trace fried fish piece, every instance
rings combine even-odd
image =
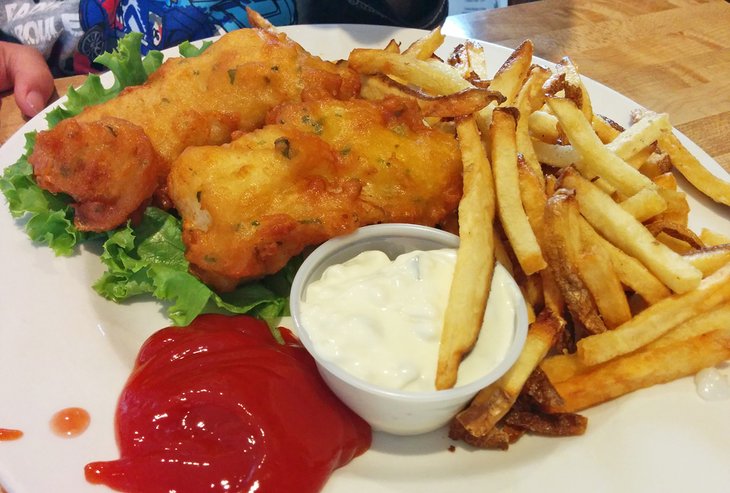
[[[304,104],[287,104],[279,106],[269,113],[268,122],[296,128],[319,136],[337,150],[344,158],[357,161],[357,176],[363,185],[361,199],[379,209],[383,222],[407,222],[435,225],[458,205],[462,190],[460,153],[453,137],[425,126],[421,110],[415,102],[400,97],[389,97],[377,103],[362,101],[315,101]]]
[[[68,173],[80,167],[92,174],[95,168],[98,181],[93,187],[125,190],[124,194],[107,207],[115,213],[106,217],[99,214],[74,221],[80,230],[103,231],[121,224],[152,195],[147,183],[135,181],[135,173],[126,176],[105,173],[120,160],[131,165],[137,158],[136,149],[125,144],[121,138],[107,143],[104,154],[95,152],[92,159],[82,150],[94,147],[95,131],[85,127],[103,127],[110,119],[123,120],[143,131],[134,137],[141,147],[150,147],[158,156],[165,177],[172,161],[188,146],[228,143],[234,131],[250,131],[263,125],[267,112],[283,102],[316,100],[322,98],[351,98],[359,93],[359,76],[342,64],[328,62],[312,55],[285,35],[259,29],[242,29],[224,35],[198,57],[169,59],[142,85],[125,89],[119,96],[104,103],[87,108],[70,123],[63,122],[51,130],[40,133],[30,160],[39,183],[46,189],[69,194],[76,202],[76,211],[86,208],[87,183],[84,177]],[[72,130],[76,136],[72,141],[64,137]],[[70,156],[74,156],[74,166],[69,166]],[[158,190],[164,203],[164,190]],[[141,143],[146,137],[148,144]]]
[[[79,230],[109,230],[122,223],[131,215],[146,205],[153,193],[165,180],[167,167],[151,145],[142,128],[127,121],[115,118],[107,118],[82,125],[74,119],[62,121],[53,132],[41,133],[36,139],[43,149],[54,153],[55,160],[37,159],[34,163],[34,173],[39,186],[53,193],[63,192],[71,194],[76,202],[74,221]]]
[[[378,102],[361,100],[339,101],[332,100],[286,105],[272,112],[269,125],[240,137],[226,146],[188,147],[174,163],[168,178],[169,193],[183,220],[183,238],[191,270],[205,282],[222,291],[233,289],[239,282],[275,272],[306,247],[352,231],[363,225],[384,222],[406,222],[436,225],[457,207],[461,194],[461,165],[457,143],[453,135],[425,126],[416,103],[401,99],[388,99]]]

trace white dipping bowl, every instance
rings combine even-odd
[[[377,386],[352,375],[339,366],[322,358],[316,351],[306,326],[302,324],[300,308],[310,282],[318,280],[329,266],[342,263],[367,250],[379,250],[387,254],[392,260],[401,254],[416,250],[432,250],[446,248],[458,248],[459,236],[433,228],[409,224],[381,224],[361,228],[351,234],[329,240],[314,250],[305,260],[294,278],[290,298],[290,310],[296,332],[303,345],[315,360],[319,371],[325,382],[342,401],[371,425],[373,429],[399,435],[415,435],[435,430],[443,426],[471,400],[478,391],[497,380],[514,364],[524,345],[528,328],[527,311],[523,296],[515,281],[508,274],[502,277],[508,280],[505,288],[512,299],[515,311],[514,324],[508,327],[490,327],[490,329],[509,331],[512,337],[503,359],[492,370],[470,383],[445,390],[421,391],[400,391]],[[497,264],[496,268],[505,269]]]

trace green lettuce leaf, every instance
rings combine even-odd
[[[35,142],[36,132],[26,134],[25,152],[18,161],[4,169],[0,182],[0,189],[6,198],[11,215],[16,218],[25,217],[24,229],[33,241],[46,244],[52,248],[57,255],[70,255],[74,250],[76,244],[87,239],[90,235],[77,230],[73,223],[73,211],[69,204],[70,200],[67,196],[53,194],[42,189],[36,184],[28,158]]]
[[[288,291],[298,260],[293,262],[279,273],[260,282],[247,284],[230,293],[218,295],[188,271],[188,263],[184,256],[184,246],[182,241],[180,220],[174,216],[157,208],[148,207],[140,224],[133,228],[128,226],[111,233],[104,243],[101,258],[108,270],[94,285],[94,289],[103,296],[116,302],[124,301],[134,296],[148,294],[169,303],[167,314],[176,325],[186,325],[201,313],[218,309],[234,313],[246,313],[269,319],[287,314],[288,305],[287,301]]]
[[[185,41],[179,45],[178,49],[181,56],[187,58],[194,57],[199,55],[205,51],[208,47],[212,45],[212,41],[203,41],[199,47],[196,46],[189,41]]]
[[[150,75],[161,66],[164,57],[161,52],[153,50],[143,57],[141,53],[142,33],[132,32],[119,40],[117,47],[114,51],[104,53],[96,58],[95,62],[102,65],[111,71],[114,77],[114,83],[106,89],[102,84],[98,74],[90,74],[79,89],[69,88],[65,105],[49,112],[46,117],[50,127],[54,126],[63,119],[79,114],[85,107],[104,102],[118,95],[124,88],[144,83]]]

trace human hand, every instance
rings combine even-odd
[[[17,105],[24,114],[30,117],[34,116],[44,108],[54,90],[53,78],[49,68],[41,53],[33,47],[7,42],[0,42],[0,92],[13,89]]]

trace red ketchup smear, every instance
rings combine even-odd
[[[52,417],[50,423],[51,428],[55,434],[65,438],[70,438],[78,436],[88,428],[90,421],[90,415],[86,410],[76,407],[70,407],[57,412]]]
[[[20,439],[23,435],[23,431],[15,429],[0,428],[0,441],[11,441]]]
[[[278,345],[265,323],[247,316],[210,315],[201,315],[188,327],[170,327],[153,334],[141,348],[135,367],[121,395],[116,415],[117,438],[121,458],[113,461],[89,463],[85,469],[86,480],[128,492],[245,492],[254,491],[307,493],[320,491],[332,471],[368,450],[371,442],[371,429],[365,422],[340,402],[321,380],[313,360],[288,331],[283,331],[287,343]]]

